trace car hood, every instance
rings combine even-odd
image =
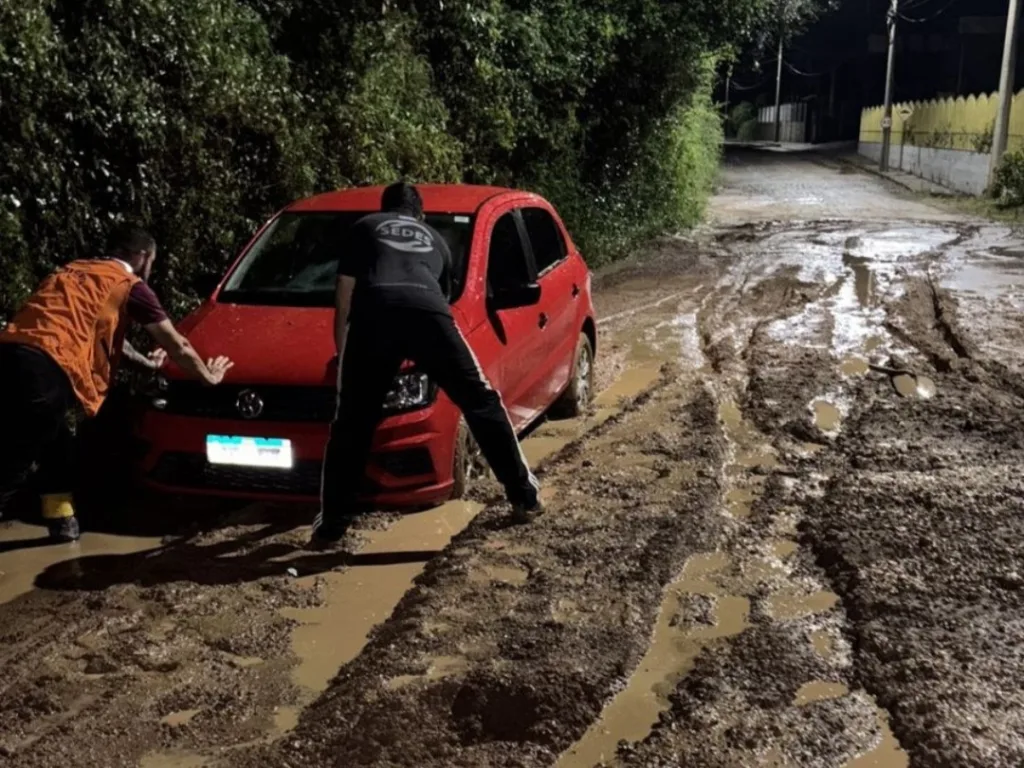
[[[292,308],[208,303],[181,323],[179,330],[186,336],[203,360],[224,354],[235,364],[225,379],[226,383],[310,386],[334,386],[336,373],[332,362],[336,353],[333,335],[334,310],[330,308]],[[172,378],[182,378],[185,373],[173,365],[167,369]],[[456,320],[461,326],[460,315],[455,311]]]

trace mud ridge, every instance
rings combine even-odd
[[[872,398],[863,399],[838,447],[847,463],[835,468],[822,500],[806,505],[803,541],[813,548],[849,616],[858,681],[891,713],[893,731],[916,765],[1015,766],[1024,760],[1024,696],[1005,685],[1024,673],[1024,664],[1017,650],[1024,639],[1024,623],[1018,619],[1024,587],[1017,550],[1024,528],[1020,515],[1023,486],[1016,468],[1024,458],[1017,412],[997,390],[952,375],[939,377],[940,397],[929,403],[899,404]]]

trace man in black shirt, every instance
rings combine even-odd
[[[384,190],[381,213],[368,215],[355,224],[342,251],[336,299],[335,338],[339,356],[339,387],[338,408],[325,454],[320,512],[314,525],[314,541],[328,543],[340,540],[356,514],[355,501],[363,479],[374,433],[382,417],[385,398],[404,360],[410,360],[447,394],[464,415],[469,428],[513,505],[513,520],[527,523],[542,511],[538,495],[539,485],[529,468],[499,394],[491,386],[454,321],[449,308],[451,254],[442,236],[423,221],[422,199],[415,187],[400,182]]]

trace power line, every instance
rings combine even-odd
[[[947,4],[934,14],[924,18],[910,18],[897,10],[897,16],[903,21],[910,23],[927,23],[941,16],[956,4],[959,0],[950,0]],[[921,2],[911,7],[919,7],[927,2]]]
[[[799,76],[808,77],[820,77],[826,74],[825,72],[811,73],[804,72],[798,69],[794,66],[788,62],[784,62],[785,66],[793,73]]]
[[[748,86],[744,86],[732,81],[730,87],[735,90],[740,91],[748,91],[755,90],[762,87],[765,81],[765,78],[762,78],[759,82],[753,85]]]

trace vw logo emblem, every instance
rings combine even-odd
[[[261,397],[254,390],[245,390],[240,393],[236,402],[236,407],[240,415],[246,419],[256,419],[262,414],[265,404]]]

